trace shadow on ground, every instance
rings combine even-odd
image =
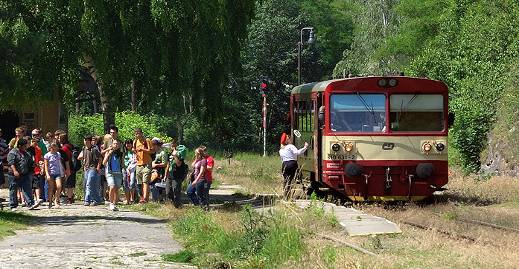
[[[38,225],[56,225],[65,226],[82,225],[91,223],[95,223],[100,220],[110,221],[127,222],[147,224],[152,224],[167,223],[167,220],[158,219],[150,218],[134,217],[122,216],[105,216],[93,215],[83,216],[79,215],[71,216],[55,215],[53,216],[32,216],[31,222]]]

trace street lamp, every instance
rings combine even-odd
[[[309,31],[309,37],[306,43],[311,44],[315,42],[314,28],[312,27],[305,27],[300,30],[300,40],[298,43],[298,85],[302,84],[301,83],[301,54],[303,43],[303,32],[305,31]]]

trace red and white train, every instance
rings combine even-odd
[[[290,107],[292,136],[295,145],[300,148],[306,140],[311,145],[304,155],[300,155],[298,160],[303,178],[309,178],[313,188],[328,189],[341,194],[354,201],[392,201],[401,200],[416,201],[431,197],[434,191],[439,190],[448,182],[448,129],[453,120],[453,115],[448,113],[448,88],[443,82],[429,79],[398,76],[388,77],[359,77],[326,81],[301,85],[292,89]]]

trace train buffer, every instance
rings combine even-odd
[[[297,206],[303,209],[311,205],[312,202],[317,204],[317,206],[322,206],[327,213],[333,212],[337,218],[337,219],[349,236],[354,236],[401,233],[400,228],[394,223],[384,218],[367,214],[355,209],[337,205],[330,203],[318,201],[304,200],[296,200],[295,202]]]

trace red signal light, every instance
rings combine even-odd
[[[264,90],[267,88],[267,84],[264,82],[263,81],[260,85],[260,87],[263,91]]]

